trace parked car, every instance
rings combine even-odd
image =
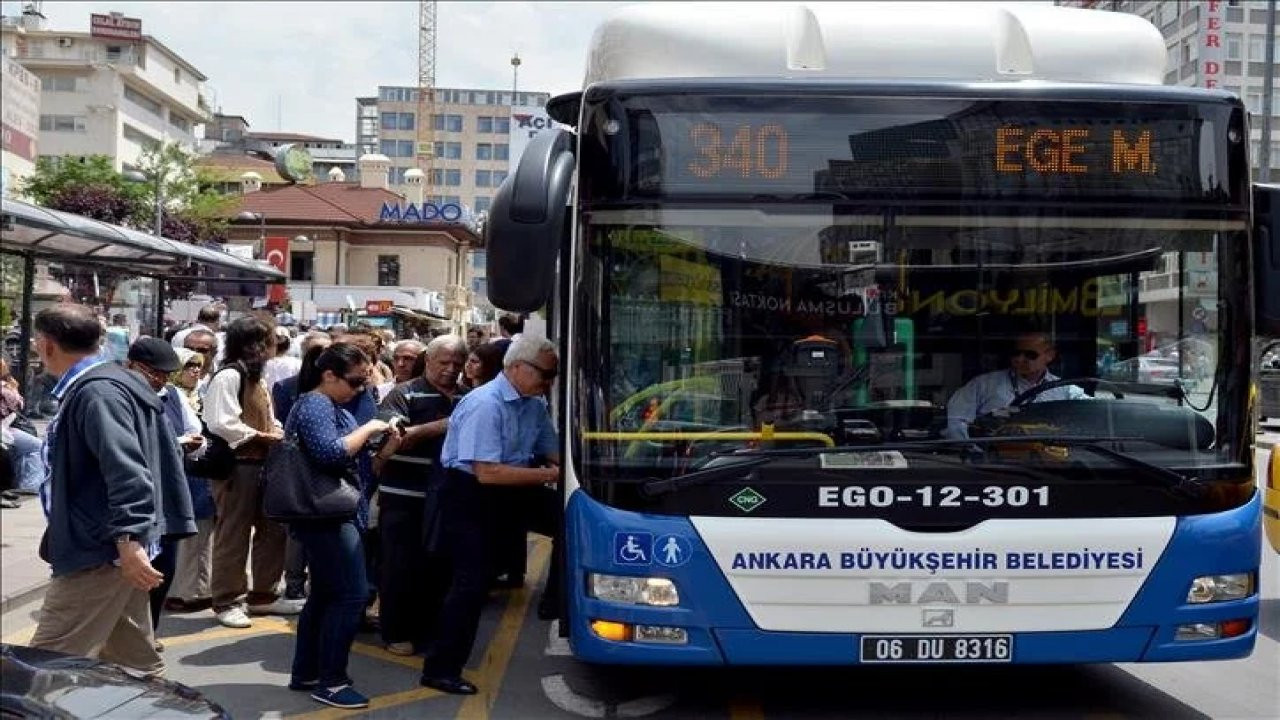
[[[17,645],[0,644],[0,718],[117,718],[131,720],[155,718],[182,720],[231,718],[227,711],[192,688],[164,679],[141,679],[118,666],[100,661]]]

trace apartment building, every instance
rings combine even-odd
[[[164,142],[177,142],[195,151],[198,128],[209,120],[210,113],[201,93],[205,75],[158,39],[142,33],[142,21],[117,14],[91,16],[91,32],[46,30],[44,17],[30,10],[19,18],[5,18],[0,26],[0,50],[41,80],[39,155],[48,156],[103,154],[112,157],[118,170],[132,169],[146,149]]]
[[[1259,170],[1261,129],[1269,114],[1272,125],[1270,157],[1272,181],[1280,177],[1280,101],[1280,61],[1273,68],[1271,108],[1263,108],[1267,42],[1275,43],[1275,37],[1267,35],[1267,2],[1263,0],[1058,0],[1064,6],[1129,13],[1143,16],[1160,30],[1165,39],[1168,55],[1165,84],[1218,88],[1239,95],[1251,115],[1251,156],[1256,177]]]

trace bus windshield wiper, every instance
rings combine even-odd
[[[1144,440],[1140,437],[1021,435],[962,439],[947,439],[841,446],[736,451],[714,455],[712,459],[719,458],[740,460],[662,479],[649,480],[641,486],[641,493],[651,497],[668,494],[690,486],[698,485],[742,474],[744,470],[768,463],[780,458],[803,458],[835,453],[859,453],[893,451],[914,451],[980,449],[992,445],[1038,443],[1053,446],[1065,446],[1082,448],[1142,471],[1145,478],[1176,491],[1195,493],[1204,487],[1198,480],[1124,452],[1107,447],[1103,443]]]

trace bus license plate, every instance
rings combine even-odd
[[[872,636],[863,635],[861,639],[861,663],[915,663],[1012,662],[1012,635],[930,635],[910,636],[906,635]]]

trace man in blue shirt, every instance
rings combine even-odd
[[[947,405],[947,438],[963,439],[969,437],[969,425],[978,417],[1009,406],[1015,397],[1026,391],[1059,378],[1048,371],[1048,367],[1056,358],[1056,350],[1050,337],[1046,333],[1032,332],[1018,336],[1011,354],[1010,369],[986,373],[973,378],[952,396]],[[1031,402],[1089,398],[1079,386],[1069,385],[1048,390],[1032,398]]]
[[[491,578],[493,532],[489,526],[482,485],[521,486],[555,485],[559,475],[558,441],[543,397],[557,376],[559,360],[554,345],[546,339],[524,335],[512,342],[504,358],[504,373],[462,398],[450,418],[440,460],[447,473],[442,481],[428,489],[426,501],[427,549],[440,554],[452,568],[452,578],[437,625],[438,631],[425,654],[421,684],[452,694],[476,694],[477,688],[460,676],[470,654]]]

